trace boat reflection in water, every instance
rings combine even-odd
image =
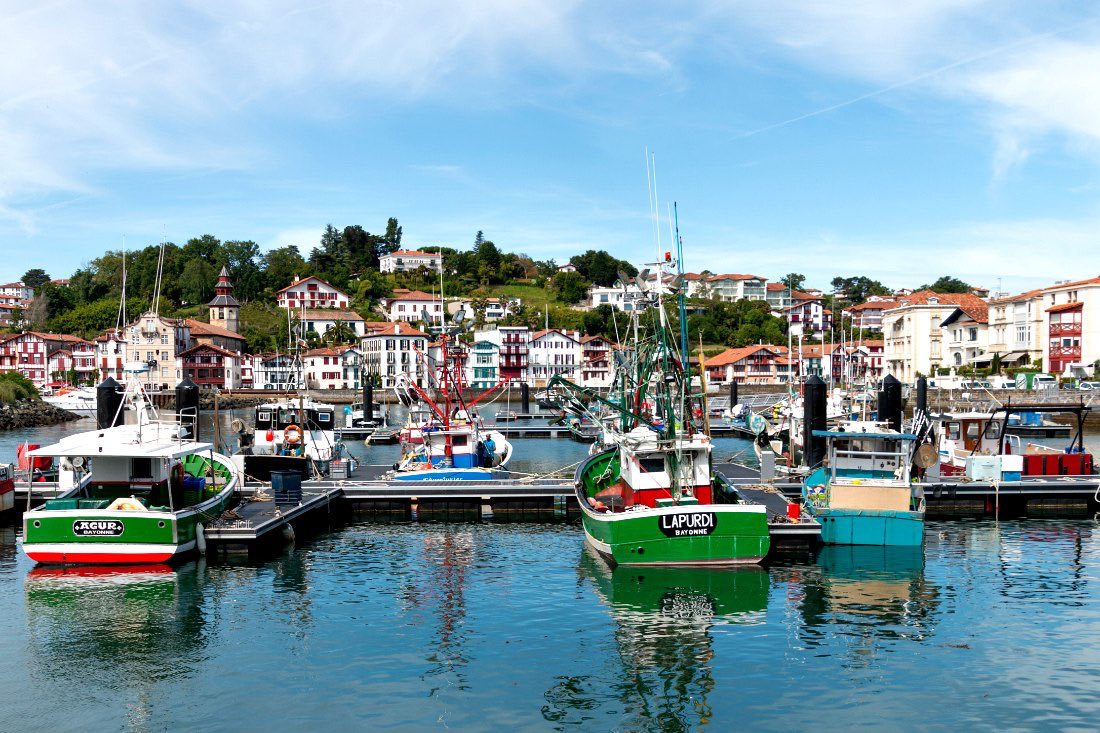
[[[820,575],[807,568],[796,587],[801,587],[801,610],[804,622],[800,631],[804,642],[810,646],[832,643],[830,627],[843,627],[845,639],[853,655],[850,661],[872,663],[880,643],[903,639],[923,641],[933,632],[933,617],[939,606],[939,592],[936,586],[925,578],[923,548],[904,546],[828,546],[821,549],[816,567]]]
[[[757,565],[720,569],[669,567],[609,567],[586,544],[578,570],[583,584],[590,584],[610,611],[621,670],[614,674],[615,695],[621,704],[623,717],[616,722],[619,729],[632,730],[656,727],[665,730],[693,729],[705,724],[713,717],[708,697],[716,685],[714,673],[714,632],[722,626],[763,624],[769,595],[769,574]],[[570,677],[561,680],[544,695],[549,703],[544,709],[544,718],[558,724],[584,714],[583,689],[593,681]]]
[[[165,565],[120,566],[36,567],[28,572],[25,582],[25,592],[30,658],[36,661],[31,678],[43,678],[65,689],[76,679],[82,686],[114,691],[127,691],[131,700],[127,715],[132,726],[140,728],[150,719],[152,683],[193,673],[200,664],[209,630],[204,625],[201,578],[205,575],[204,561],[198,560],[176,568]],[[87,726],[94,727],[95,720],[86,721]]]

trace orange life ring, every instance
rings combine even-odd
[[[293,445],[301,443],[303,435],[302,430],[298,425],[290,424],[284,430],[284,442]]]

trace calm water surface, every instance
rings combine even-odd
[[[562,524],[393,524],[354,521],[307,539],[267,560],[197,560],[178,568],[92,574],[36,570],[17,548],[15,528],[0,529],[0,675],[10,690],[0,714],[2,730],[314,730],[325,728],[408,730],[712,730],[1095,729],[1100,707],[1100,653],[1092,648],[1100,629],[1100,545],[1094,520],[1032,520],[1015,522],[929,522],[923,551],[835,548],[739,572],[610,569],[584,551],[579,526]],[[585,447],[562,440],[520,442],[533,470],[580,460]],[[45,443],[72,428],[50,429],[0,439],[0,452],[28,437]]]

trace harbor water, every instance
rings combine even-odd
[[[570,523],[393,523],[351,518],[261,559],[234,556],[195,560],[175,568],[93,571],[36,569],[18,549],[18,527],[0,528],[0,608],[7,630],[0,638],[0,675],[10,691],[0,713],[3,730],[315,730],[323,728],[406,730],[894,730],[1093,729],[1099,712],[1100,654],[1090,648],[1100,629],[1100,533],[1093,519],[929,522],[923,549],[835,548],[781,558],[764,569],[721,571],[610,568],[584,550],[580,528]],[[517,469],[540,473],[581,460],[587,447],[561,439],[517,441]],[[9,457],[23,440],[46,443],[90,422],[3,435],[0,450]],[[362,447],[353,451],[372,462],[387,462],[395,447]],[[720,459],[743,450],[747,443],[730,439],[717,447]]]

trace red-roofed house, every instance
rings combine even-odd
[[[207,343],[203,343],[181,352],[178,356],[178,361],[184,377],[190,377],[200,388],[213,389],[239,389],[241,385],[241,354]]]
[[[878,296],[871,296],[867,301],[844,309],[842,314],[849,318],[855,328],[874,330],[882,331],[882,320],[884,312],[898,306],[898,302],[892,299],[882,298]]]
[[[96,348],[94,343],[76,337],[53,349],[49,354],[48,367],[49,385],[54,386],[83,385],[91,385],[95,383],[97,374],[96,365]]]
[[[731,348],[716,356],[706,359],[705,365],[708,384],[728,384],[735,381],[741,384],[773,384],[781,382],[781,374],[785,375],[787,368],[784,357],[785,348],[769,345],[756,345],[747,347]],[[780,360],[785,363],[781,369]]]
[[[611,377],[610,357],[611,345],[607,340],[600,336],[585,336],[580,339],[582,352],[581,385],[589,387],[606,387],[610,385]]]
[[[124,333],[118,333],[112,329],[107,331],[94,340],[95,345],[97,374],[97,383],[110,377],[120,382],[124,381],[124,366],[127,360],[128,343]]]
[[[437,273],[442,270],[441,255],[437,253],[432,253],[415,250],[399,250],[379,256],[379,271],[385,273],[405,272],[414,271],[421,267]]]
[[[934,376],[940,368],[947,367],[952,359],[944,344],[944,332],[940,325],[959,307],[965,308],[967,313],[978,313],[984,310],[988,321],[988,303],[972,294],[942,294],[924,290],[898,297],[898,306],[883,313],[883,332],[885,344],[885,372],[906,383],[913,383],[919,374]]]
[[[314,349],[306,352],[303,356],[303,365],[305,370],[306,386],[310,389],[359,389],[361,353],[357,346],[338,346]]]
[[[246,340],[237,333],[215,324],[206,323],[192,319],[184,319],[191,337],[191,345],[204,344],[211,344],[232,352],[244,352],[246,347]]]
[[[972,303],[958,306],[947,316],[941,324],[945,354],[945,365],[956,368],[964,366],[979,368],[989,366],[993,357],[987,350],[989,305],[983,302],[979,305]]]
[[[401,289],[395,289],[392,297],[381,299],[381,305],[389,321],[412,323],[423,321],[439,323],[443,313],[443,306],[438,296],[416,290]],[[423,318],[426,311],[427,319]]]
[[[312,276],[301,279],[295,278],[294,282],[277,293],[278,305],[285,309],[294,310],[302,308],[314,309],[319,308],[332,308],[347,309],[350,304],[350,297],[346,294],[320,278]]]
[[[1043,369],[1053,374],[1062,374],[1088,378],[1092,376],[1092,367],[1100,358],[1100,276],[1089,279],[1059,283],[1043,290],[1046,320],[1045,352],[1043,356]]]
[[[66,334],[57,334],[27,331],[20,334],[5,336],[0,343],[0,372],[17,371],[34,383],[36,387],[42,388],[52,381],[64,381],[64,374],[71,366],[72,350],[75,345],[79,345],[78,351],[87,354],[89,343],[78,337]],[[56,354],[53,370],[59,374],[51,373],[50,356]]]

